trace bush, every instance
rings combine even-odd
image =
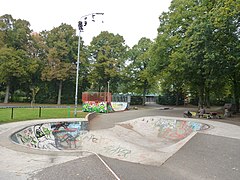
[[[3,102],[4,101],[5,93],[6,92],[0,91],[0,102]]]
[[[130,105],[142,105],[143,101],[143,97],[141,96],[131,96],[131,100]]]
[[[157,103],[163,105],[176,105],[176,94],[172,92],[165,92],[163,95],[159,95]],[[178,98],[178,105],[183,105],[184,103],[184,98],[182,94],[180,94]]]

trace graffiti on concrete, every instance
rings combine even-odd
[[[97,137],[93,134],[89,134],[84,136],[83,135],[82,140],[86,140],[94,143],[99,143],[99,138]]]
[[[208,129],[206,128],[210,128],[205,124],[200,123],[191,121],[175,120],[163,119],[159,119],[161,120],[156,121],[154,125],[154,126],[158,128],[158,136],[160,137],[169,139],[174,140],[179,140],[184,138],[191,134],[194,131],[198,131]]]
[[[88,101],[84,101],[83,103],[82,110],[85,112],[94,112],[103,113],[112,112],[113,110],[111,106],[108,102],[102,102]]]
[[[115,155],[119,157],[125,157],[126,159],[127,155],[131,154],[131,150],[128,149],[120,146],[116,146],[113,145],[105,147],[106,154],[107,153],[108,153],[112,155]]]
[[[167,119],[160,117],[143,117],[145,118],[140,118],[119,124],[121,127],[117,126],[112,129],[89,131],[87,131],[87,122],[61,122],[37,124],[27,127],[22,130],[15,133],[12,137],[13,140],[18,143],[32,148],[52,150],[65,150],[74,149],[86,151],[93,151],[102,155],[119,159],[131,159],[135,156],[143,157],[142,154],[148,147],[151,152],[156,152],[161,151],[161,149],[173,144],[185,138],[193,132],[207,129],[209,126],[205,124],[197,122],[172,119]]]
[[[83,121],[84,122],[61,122],[47,123],[37,124],[26,128],[20,131],[15,133],[12,137],[12,138],[15,142],[32,148],[45,149],[66,149],[77,148],[77,139],[84,130],[86,133],[87,127],[87,122]]]
[[[94,101],[87,101],[83,103],[83,111],[86,112],[99,112],[106,113],[107,111],[107,103],[105,102],[98,102],[98,103]]]
[[[111,106],[114,111],[123,111],[127,109],[128,105],[128,103],[126,102],[111,102]]]
[[[23,144],[29,147],[37,147],[37,140],[35,136],[34,138],[34,134],[32,128],[28,128],[26,129],[21,133],[16,134],[16,136],[19,141],[19,143]]]

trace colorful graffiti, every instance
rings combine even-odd
[[[60,122],[36,124],[25,128],[12,135],[12,140],[19,144],[32,148],[57,151],[62,150],[79,150],[87,152],[95,152],[104,156],[125,160],[131,160],[136,157],[147,159],[151,162],[155,160],[152,157],[152,153],[154,154],[159,151],[163,152],[167,151],[162,149],[180,141],[195,131],[200,131],[209,128],[208,125],[198,122],[167,119],[160,117],[144,117],[120,123],[115,127],[107,129],[95,131],[87,131],[87,122]]]
[[[128,103],[126,102],[111,102],[111,106],[114,111],[123,111],[127,109],[128,105]]]
[[[156,121],[154,125],[154,126],[158,128],[158,137],[160,137],[173,140],[179,140],[184,138],[191,134],[194,131],[198,131],[208,129],[209,127],[208,125],[197,122],[189,121],[177,120],[173,120],[161,119],[157,121]]]
[[[83,121],[81,122],[61,122],[47,123],[37,124],[26,128],[12,135],[12,140],[19,144],[21,144],[31,148],[59,150],[64,149],[68,149],[77,148],[77,138],[78,138],[80,134],[88,132],[87,131],[87,123],[89,122]]]
[[[85,112],[91,112],[104,113],[111,112],[113,111],[110,105],[108,104],[110,103],[104,102],[100,102],[90,101],[86,101],[83,103],[82,110]]]

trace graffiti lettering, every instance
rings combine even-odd
[[[106,153],[110,153],[112,155],[116,155],[120,157],[125,157],[125,159],[127,155],[130,154],[131,154],[131,150],[129,150],[123,147],[119,146],[118,147],[112,146],[109,146],[105,147],[105,149]]]

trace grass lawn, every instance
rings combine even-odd
[[[13,113],[12,112],[12,108],[5,108],[1,109],[0,107],[0,124],[4,123],[20,121],[35,119],[42,119],[61,118],[73,118],[74,116],[74,108],[29,108],[13,108]],[[77,113],[77,117],[79,118],[83,118],[88,114],[85,112],[81,112],[81,109],[79,108]],[[13,114],[13,118],[12,119],[12,114]]]

